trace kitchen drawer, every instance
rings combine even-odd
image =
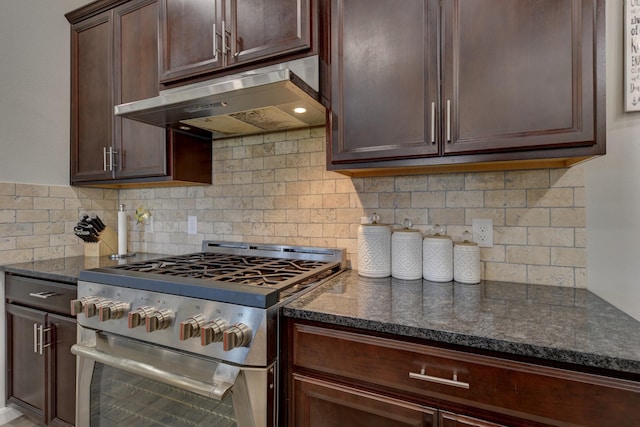
[[[631,422],[637,422],[637,409],[640,405],[640,383],[497,358],[438,348],[432,346],[303,324],[295,323],[291,332],[293,343],[292,363],[295,370],[379,392],[386,393],[425,404],[448,402],[456,406],[462,405],[534,422],[555,425],[627,425]]]
[[[10,274],[5,274],[5,298],[10,302],[30,307],[43,309],[47,311],[61,314],[70,315],[70,301],[76,298],[77,292],[77,286],[73,284],[69,284],[38,279]]]

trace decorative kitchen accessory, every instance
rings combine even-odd
[[[118,259],[122,258],[131,257],[135,255],[135,253],[129,253],[127,249],[128,247],[127,219],[127,215],[125,209],[125,204],[120,204],[119,209],[117,215],[118,229],[117,236],[117,253],[113,253],[111,256],[112,259]]]
[[[85,242],[84,249],[84,257],[97,257],[109,255],[115,251],[117,247],[117,236],[114,230],[104,224],[100,218],[96,215],[90,216],[84,213],[74,228],[74,233]]]
[[[391,259],[391,275],[395,278],[407,280],[414,280],[422,278],[422,235],[418,230],[412,229],[412,222],[405,217],[402,230],[394,230],[392,234]]]
[[[441,282],[447,282],[453,280],[453,243],[450,237],[444,234],[444,228],[436,223],[433,230],[434,234],[426,236],[423,242],[423,278],[430,281]]]
[[[465,231],[462,242],[456,242],[454,248],[454,280],[457,282],[469,284],[475,284],[480,282],[480,250],[478,244],[471,241],[471,233]]]
[[[127,217],[124,204],[120,204],[117,216],[118,222],[118,250],[117,254],[120,256],[126,255],[128,251],[127,250]]]
[[[378,223],[380,216],[375,212],[371,217],[372,221],[370,224],[360,224],[358,230],[358,274],[365,277],[387,277],[391,275],[391,228],[387,225]]]

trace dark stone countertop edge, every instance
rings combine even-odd
[[[283,316],[296,319],[312,321],[398,336],[422,339],[474,349],[491,351],[518,356],[530,357],[536,359],[624,373],[640,374],[640,361],[624,359],[596,354],[535,345],[519,342],[514,342],[426,328],[408,326],[341,315],[323,313],[311,310],[294,308],[285,306],[283,310]]]
[[[78,280],[78,276],[74,274],[69,274],[53,272],[48,272],[36,270],[29,269],[17,268],[10,266],[4,266],[0,265],[0,271],[41,279],[76,284]]]

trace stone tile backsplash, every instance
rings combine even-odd
[[[111,219],[115,219],[118,194],[116,190],[91,189],[63,186],[55,186],[9,183],[0,183],[0,264],[4,264],[81,255],[85,252],[80,239],[74,235],[73,230],[81,213],[94,213],[112,223]]]
[[[582,166],[565,169],[421,175],[372,178],[351,178],[325,170],[325,129],[321,127],[218,141],[213,142],[214,184],[210,186],[109,190],[0,183],[0,257],[4,263],[82,254],[82,248],[72,231],[79,212],[94,211],[114,227],[118,203],[125,203],[130,214],[130,251],[175,254],[198,251],[203,239],[346,247],[353,267],[357,269],[357,229],[361,217],[377,212],[384,222],[399,225],[407,217],[421,230],[427,231],[435,224],[442,224],[456,241],[476,218],[492,218],[494,223],[494,248],[481,248],[482,274],[483,279],[586,288],[586,247],[584,170]],[[150,210],[153,224],[136,224],[133,213],[139,207]],[[187,235],[187,216],[197,216],[197,235]]]

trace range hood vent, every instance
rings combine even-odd
[[[114,113],[118,116],[195,135],[208,139],[217,139],[322,125],[326,123],[326,110],[320,102],[318,91],[319,83],[318,71],[319,65],[317,56],[305,58],[181,87],[163,91],[156,97],[115,106]]]

